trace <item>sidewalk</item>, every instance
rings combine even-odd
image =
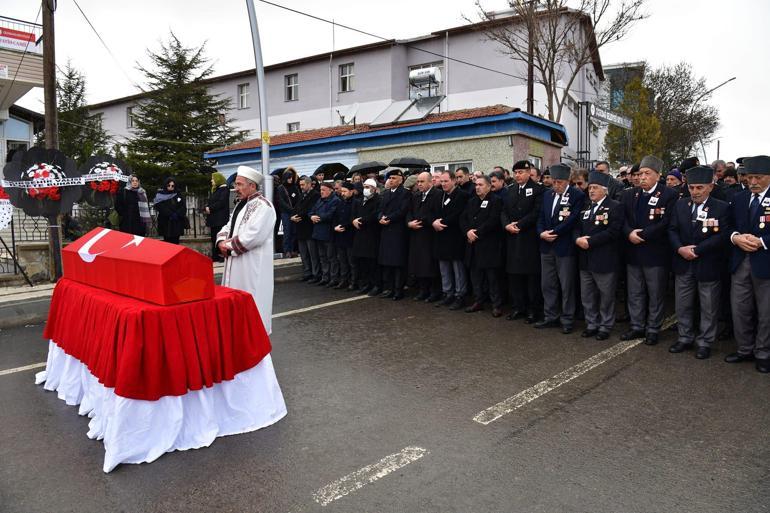
[[[31,287],[27,285],[21,286],[0,288],[0,329],[39,323],[46,319],[48,311],[50,298],[56,285],[52,283],[42,283]],[[291,270],[300,263],[299,257],[289,259],[279,259],[274,261],[277,282],[284,281],[291,278]],[[215,279],[215,283],[219,283],[224,267],[223,263],[213,263],[213,268]]]

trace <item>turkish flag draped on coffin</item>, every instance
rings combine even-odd
[[[186,247],[104,228],[96,228],[63,249],[62,253],[64,277],[89,285],[160,305],[170,305],[212,298],[214,294],[213,269],[209,258]]]

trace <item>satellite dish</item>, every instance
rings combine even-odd
[[[359,103],[354,103],[354,104],[335,109],[340,118],[341,125],[346,125],[352,123],[355,119],[360,106]]]

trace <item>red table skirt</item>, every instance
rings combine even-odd
[[[117,395],[133,399],[156,400],[164,396],[178,396],[231,379],[237,374],[256,366],[271,350],[271,344],[251,295],[245,292],[218,286],[212,299],[171,306],[156,305],[62,278],[55,287],[44,335],[68,354],[83,363],[104,386],[113,388]]]

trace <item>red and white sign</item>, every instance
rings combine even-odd
[[[75,281],[160,305],[170,305],[212,298],[214,294],[213,267],[209,258],[186,247],[104,228],[96,228],[66,247],[62,250],[63,276]]]
[[[42,54],[42,45],[36,45],[37,38],[34,33],[4,27],[0,27],[0,47],[21,51],[38,53]]]

